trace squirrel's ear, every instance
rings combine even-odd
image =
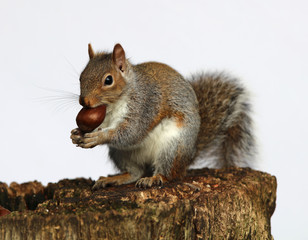
[[[89,58],[92,59],[93,58],[95,54],[90,43],[88,45],[88,50]]]
[[[112,59],[116,66],[123,72],[126,70],[126,65],[125,52],[124,50],[120,44],[116,44],[114,47],[112,55]]]

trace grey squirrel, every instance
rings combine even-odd
[[[109,157],[122,174],[101,178],[94,184],[94,189],[104,188],[109,185],[118,185],[136,182],[137,187],[148,187],[162,185],[167,181],[184,178],[187,168],[198,158],[214,156],[214,167],[239,166],[243,167],[249,166],[254,154],[255,145],[250,114],[250,105],[248,101],[246,91],[236,79],[231,78],[223,73],[194,75],[190,80],[184,79],[182,75],[167,65],[156,62],[148,62],[135,65],[131,64],[125,55],[125,51],[119,43],[115,45],[112,53],[101,52],[96,54],[89,43],[88,50],[90,60],[80,76],[80,105],[89,108],[94,108],[103,104],[107,106],[106,118],[100,126],[90,133],[83,133],[77,128],[71,131],[71,138],[73,143],[82,148],[92,148],[98,145],[107,144],[109,148]]]

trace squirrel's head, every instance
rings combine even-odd
[[[120,44],[115,45],[112,53],[107,53],[103,52],[99,53],[94,53],[91,44],[88,44],[88,52],[90,60],[84,70],[81,74],[80,79],[80,89],[81,89],[79,102],[82,106],[86,107],[91,108],[99,106],[103,104],[108,105],[108,104],[116,102],[120,97],[122,95],[126,85],[125,77],[129,70],[129,64],[126,59],[124,50]]]

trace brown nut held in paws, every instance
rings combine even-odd
[[[106,113],[106,105],[101,105],[101,106],[94,108],[82,108],[80,112],[78,114],[76,118],[76,122],[79,128],[82,132],[87,133],[91,132],[101,124],[104,120]]]

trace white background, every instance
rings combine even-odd
[[[307,138],[308,46],[308,1],[261,0],[249,1],[245,0],[191,1],[134,1],[24,1],[0,0],[0,68],[1,88],[0,101],[1,105],[0,122],[1,137],[0,142],[0,180],[9,183],[15,180],[19,183],[36,179],[44,184],[65,178],[88,177],[95,179],[102,175],[111,174],[114,170],[107,158],[107,150],[103,147],[87,150],[76,148],[69,139],[71,129],[75,128],[75,117],[80,109],[77,99],[63,91],[79,94],[78,77],[88,60],[87,45],[90,41],[95,50],[111,50],[116,42],[120,42],[133,63],[151,60],[166,62],[186,76],[194,72],[204,70],[226,70],[239,77],[251,91],[255,114],[256,133],[259,141],[258,169],[268,172],[276,176],[278,180],[277,208],[272,218],[272,233],[276,239],[308,239],[307,221],[308,183],[306,177],[307,165]]]

